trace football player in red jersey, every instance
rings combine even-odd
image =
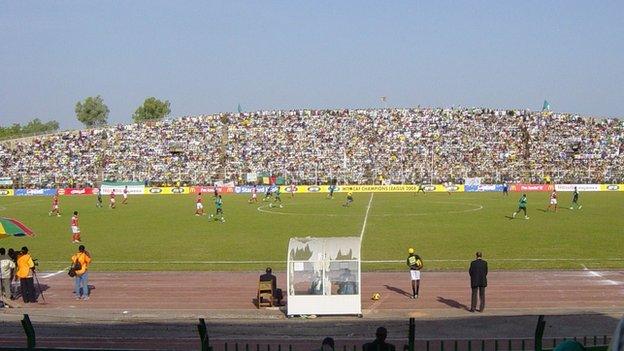
[[[204,213],[202,201],[203,201],[201,192],[199,192],[197,197],[196,200],[196,208],[195,215],[198,216],[204,215]]]
[[[111,189],[110,198],[109,206],[111,209],[115,209],[116,204],[115,195],[116,197],[115,193],[114,188],[112,191]]]
[[[59,200],[58,193],[54,195],[52,203],[52,208],[50,212],[49,211],[49,216],[51,216],[54,214],[58,217],[60,217],[61,216],[59,208]]]
[[[78,211],[74,211],[72,216],[70,226],[71,224],[72,238],[72,242],[75,243],[80,243],[80,230],[78,220]]]

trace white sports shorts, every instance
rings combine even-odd
[[[550,202],[551,205],[557,205],[557,199],[551,199]]]
[[[203,207],[202,203],[196,203],[196,209],[203,209]]]
[[[77,234],[80,233],[80,230],[78,226],[71,226],[71,229],[73,234]]]
[[[418,270],[410,270],[411,280],[420,280],[420,271]]]

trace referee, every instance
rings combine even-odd
[[[419,255],[415,254],[415,250],[412,248],[408,248],[408,254],[409,254],[407,258],[406,263],[410,269],[411,280],[412,292],[412,299],[417,299],[418,297],[420,281],[420,271],[423,266],[422,260]]]

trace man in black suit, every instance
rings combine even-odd
[[[487,261],[483,260],[481,252],[476,252],[476,259],[471,262],[470,266],[469,271],[471,282],[472,295],[471,300],[471,305],[470,312],[474,312],[475,310],[477,299],[477,289],[479,293],[480,307],[479,312],[483,312],[485,305],[485,289],[487,286],[487,276],[488,272]]]
[[[281,301],[283,298],[283,294],[281,289],[277,289],[276,278],[276,276],[272,274],[272,269],[268,266],[265,271],[266,273],[261,275],[259,280],[262,281],[271,281],[272,286],[273,296],[277,301],[277,305],[281,307]]]

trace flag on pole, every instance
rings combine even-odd
[[[544,100],[542,111],[550,111],[551,108],[549,102],[546,100]]]
[[[239,102],[237,109],[238,111],[238,113],[242,113],[243,112],[241,106]]]

